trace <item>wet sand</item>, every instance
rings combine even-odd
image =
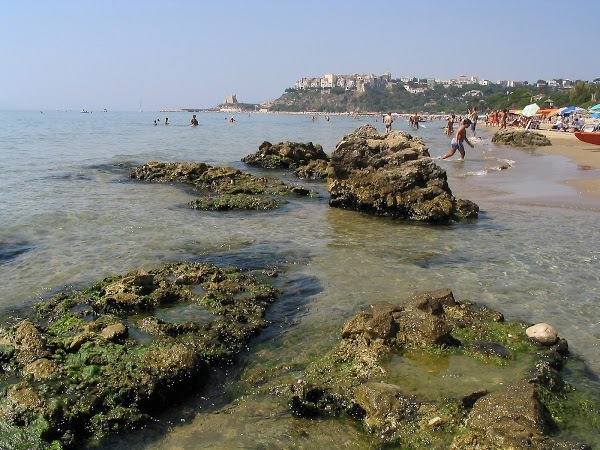
[[[536,151],[547,154],[565,156],[572,160],[578,167],[582,174],[582,178],[563,180],[563,184],[576,188],[581,195],[591,198],[600,199],[600,146],[586,143],[578,140],[572,132],[561,132],[548,129],[541,129],[539,130],[531,130],[544,135],[551,141],[552,145],[536,148]],[[476,129],[485,133],[491,137],[498,131],[498,128],[481,125]],[[597,172],[596,176],[590,176],[589,171]]]
[[[548,130],[536,130],[550,139],[553,145],[537,148],[541,152],[549,154],[566,156],[576,163],[582,171],[600,169],[600,146],[586,143],[578,140],[573,133]],[[597,177],[591,178],[565,180],[564,183],[574,187],[583,195],[596,198],[600,198],[600,171]]]

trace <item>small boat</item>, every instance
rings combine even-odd
[[[583,131],[583,132],[576,131],[574,133],[577,139],[578,139],[583,142],[589,143],[591,144],[600,145],[600,131],[587,132]]]

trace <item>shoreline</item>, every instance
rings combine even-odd
[[[545,136],[551,141],[552,145],[548,146],[536,147],[535,150],[545,154],[563,156],[569,158],[583,172],[600,169],[600,146],[586,143],[578,140],[572,132],[563,132],[546,129],[530,130],[539,133]],[[589,198],[600,199],[600,170],[595,177],[585,177],[563,180],[562,183],[576,188],[581,195]],[[477,130],[486,132],[491,138],[498,128],[478,124]]]

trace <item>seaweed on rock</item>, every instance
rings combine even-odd
[[[101,436],[143,424],[154,410],[169,404],[188,389],[199,389],[209,376],[209,368],[232,364],[239,352],[246,348],[249,339],[266,326],[264,312],[276,295],[275,289],[236,269],[226,269],[199,263],[173,263],[156,270],[131,272],[125,276],[110,277],[83,290],[56,295],[47,302],[38,304],[36,321],[27,319],[0,329],[0,424],[0,448],[26,448],[69,447],[92,435]],[[153,315],[158,309],[182,304],[208,311],[214,318],[204,323],[190,321],[179,323],[168,322]]]

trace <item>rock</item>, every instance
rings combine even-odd
[[[57,369],[56,363],[46,358],[41,358],[26,366],[23,370],[24,374],[29,374],[33,376],[35,380],[39,381],[48,379],[54,375]]]
[[[69,345],[69,350],[73,352],[77,352],[84,343],[93,340],[95,335],[91,332],[87,331],[74,336]]]
[[[533,131],[515,128],[510,129],[506,129],[496,132],[492,138],[492,142],[519,147],[530,147],[547,146],[552,145],[550,140],[542,134]]]
[[[450,289],[442,289],[435,291],[421,291],[415,293],[404,302],[404,306],[406,310],[419,310],[439,316],[444,314],[444,306],[448,307],[457,305],[452,292]]]
[[[457,203],[447,183],[446,172],[433,162],[422,140],[402,131],[394,131],[387,134],[380,133],[371,125],[364,125],[341,139],[331,157],[327,180],[330,197],[329,206],[356,210],[380,216],[388,216],[427,222],[447,222],[452,219],[464,217],[476,217],[478,208],[472,203],[469,208],[465,202],[460,215]]]
[[[475,342],[469,347],[472,352],[479,355],[487,357],[508,358],[510,357],[510,352],[502,345],[497,343],[491,342]]]
[[[268,141],[264,141],[255,154],[244,157],[242,161],[249,165],[266,168],[280,168],[284,169],[291,168],[297,168],[308,165],[312,161],[323,161],[327,164],[328,157],[323,150],[322,146],[317,144],[316,146],[311,142],[305,143],[291,142],[287,141],[276,144],[272,144]]]
[[[43,408],[43,401],[36,391],[28,384],[23,382],[12,386],[8,390],[6,396],[7,401],[15,406],[15,409],[35,410]]]
[[[342,338],[347,338],[354,335],[359,335],[367,332],[368,324],[372,318],[372,314],[364,311],[361,311],[354,316],[345,323],[342,330],[341,334]]]
[[[419,310],[405,311],[394,316],[398,326],[399,330],[396,336],[399,342],[409,346],[420,347],[445,344],[454,345],[456,341],[450,334],[452,328],[442,319],[434,315]]]
[[[320,159],[318,160],[313,160],[308,162],[308,164],[303,165],[294,170],[294,174],[299,178],[306,179],[326,179],[327,177],[329,166],[329,159],[325,160]]]
[[[394,428],[391,424],[396,424],[403,420],[413,419],[417,414],[419,404],[403,395],[399,387],[395,385],[381,382],[367,382],[357,387],[355,391],[355,398],[356,402],[366,413],[364,420],[366,426],[371,430],[380,433],[384,433]]]
[[[259,177],[243,172],[232,167],[224,167],[212,166],[202,163],[183,162],[179,163],[164,163],[152,161],[134,168],[129,173],[129,178],[140,180],[168,183],[174,182],[190,184],[204,190],[209,190],[220,195],[236,195],[240,194],[261,196],[278,195],[286,195],[292,193],[299,195],[307,195],[310,191],[304,188],[300,189],[296,186],[289,185],[277,179],[268,177]],[[226,203],[233,204],[232,198],[228,198]],[[193,208],[202,202],[196,202],[191,204]],[[214,204],[218,203],[214,198],[210,203]],[[247,200],[239,203],[248,204]]]
[[[538,398],[535,385],[521,380],[497,392],[485,396],[475,402],[468,419],[467,424],[472,429],[494,436],[494,441],[501,442],[503,448],[530,448],[530,440],[541,440],[544,433],[550,429],[543,406]]]
[[[113,342],[119,342],[127,338],[128,334],[128,328],[124,325],[120,323],[110,325],[102,329],[101,334],[106,340]]]
[[[41,333],[32,322],[28,320],[24,320],[17,326],[14,338],[15,354],[17,361],[23,365],[29,364],[37,359],[45,357],[49,355],[49,352],[47,351],[43,337]]]
[[[546,345],[551,345],[555,344],[558,340],[558,333],[552,326],[545,323],[539,323],[526,329],[526,333],[528,337],[537,342]]]

